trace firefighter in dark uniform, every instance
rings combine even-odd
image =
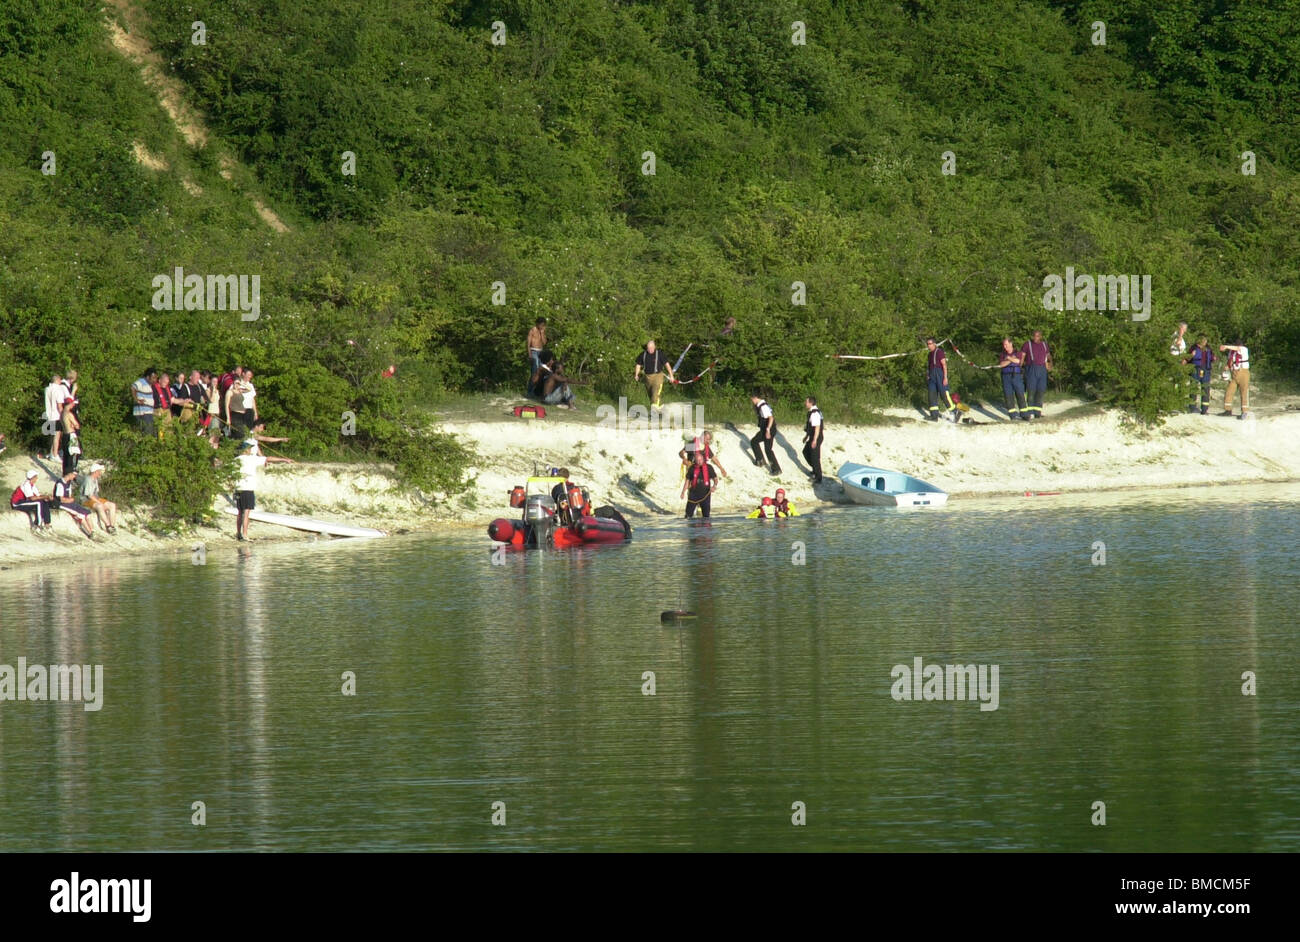
[[[1015,350],[1011,337],[1004,337],[999,357],[1005,405],[1011,420],[1028,420],[1021,354]]]
[[[681,496],[687,500],[685,515],[688,519],[693,517],[697,508],[701,511],[702,517],[706,519],[710,517],[711,496],[717,484],[718,475],[716,469],[705,461],[703,452],[698,450],[693,453],[693,462],[684,479]]]
[[[1033,332],[1033,340],[1025,342],[1020,351],[1022,364],[1026,377],[1026,388],[1028,401],[1027,418],[1038,419],[1042,417],[1043,398],[1046,390],[1048,372],[1052,365],[1050,349],[1043,339],[1042,331],[1038,330]]]
[[[822,472],[820,456],[821,449],[824,438],[824,421],[815,398],[810,396],[805,399],[805,406],[808,411],[805,427],[804,446],[802,452],[805,459],[809,464],[812,470],[812,481],[814,485],[822,482]]]
[[[1190,356],[1182,360],[1183,364],[1191,363],[1193,367],[1193,382],[1189,412],[1195,412],[1198,407],[1198,392],[1200,397],[1199,410],[1201,415],[1207,415],[1209,410],[1212,373],[1212,366],[1218,360],[1208,345],[1208,338],[1203,335],[1198,338]]]
[[[942,348],[938,347],[933,337],[927,337],[926,342],[928,352],[927,361],[927,385],[929,397],[929,413],[927,417],[928,421],[938,421],[941,404],[954,418],[957,410],[949,394],[948,373],[945,353]]]
[[[758,425],[758,432],[751,440],[755,465],[761,467],[763,462],[760,446],[765,448],[768,466],[772,475],[779,475],[781,471],[773,449],[777,426],[772,408],[762,397],[756,393],[750,396],[755,409]]]

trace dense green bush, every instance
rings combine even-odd
[[[105,456],[111,461],[112,471],[104,478],[103,495],[125,508],[151,507],[155,520],[196,524],[212,519],[214,498],[233,491],[238,473],[234,444],[226,444],[216,453],[205,438],[186,433],[173,432],[161,438],[129,434],[115,441],[114,446]]]
[[[926,333],[949,337],[986,365],[1000,336],[1044,329],[1057,354],[1053,388],[1088,394],[1150,419],[1164,411],[1170,388],[1166,348],[1173,321],[1250,344],[1258,376],[1293,375],[1300,346],[1296,150],[1300,111],[1296,19],[1286,4],[1065,0],[925,0],[844,7],[829,0],[670,0],[666,3],[542,0],[281,4],[239,0],[198,9],[188,0],[142,0],[146,33],[215,132],[206,149],[185,146],[135,69],[106,44],[99,4],[27,0],[0,13],[0,179],[0,422],[17,443],[39,431],[40,389],[52,369],[81,371],[88,444],[109,446],[129,415],[127,386],[147,364],[222,369],[241,361],[257,371],[262,413],[298,456],[407,454],[407,434],[444,390],[519,389],[526,329],[538,315],[550,318],[555,351],[601,397],[625,391],[639,346],[652,335],[673,359],[691,343],[683,373],[720,361],[708,381],[673,394],[740,400],[756,385],[794,403],[811,390],[838,416],[916,395],[925,378],[920,356],[864,363],[827,357],[918,350]],[[1151,321],[1133,323],[1124,312],[1050,312],[1041,306],[1042,278],[1070,266],[1081,272],[1151,274],[1157,299]],[[188,271],[260,274],[263,316],[247,323],[231,312],[153,312],[149,279],[180,265]],[[999,396],[995,375],[954,363],[954,383],[969,394]],[[256,189],[294,228],[275,235],[256,218],[242,186]],[[128,156],[137,140],[167,159],[169,171],[146,170]],[[224,154],[242,160],[234,186],[220,176]],[[46,148],[61,155],[55,177],[38,170]],[[1107,45],[1090,43],[1094,19],[1108,23]],[[205,20],[207,45],[190,43],[193,19]],[[507,25],[505,46],[489,43],[495,20]],[[357,435],[341,435],[342,413],[356,414]],[[807,45],[791,44],[793,21],[805,23]],[[945,151],[956,155],[956,175],[939,172]],[[1243,152],[1256,154],[1256,175],[1242,175]],[[356,154],[356,175],[343,174],[343,151]],[[795,281],[806,285],[806,304],[790,303]]]

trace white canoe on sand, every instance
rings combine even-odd
[[[936,507],[946,505],[947,493],[920,479],[900,472],[852,463],[845,463],[837,472],[846,493],[855,503],[876,506],[892,506],[905,507],[928,506]]]
[[[313,532],[337,537],[370,538],[387,536],[386,532],[381,530],[335,523],[308,518],[267,512],[253,509],[250,513],[250,521],[278,525],[302,531]],[[225,512],[233,516],[237,516],[238,512],[235,507],[224,507]]]

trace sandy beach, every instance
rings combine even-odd
[[[886,424],[855,427],[829,426],[822,461],[826,480],[814,490],[800,455],[802,429],[782,426],[778,439],[779,480],[753,465],[747,455],[750,426],[711,425],[698,409],[675,417],[687,429],[632,427],[613,406],[550,411],[546,419],[518,419],[508,415],[509,398],[488,397],[478,419],[447,418],[443,427],[473,446],[480,456],[469,491],[430,508],[404,492],[390,467],[312,462],[265,471],[258,495],[258,508],[381,528],[391,532],[482,528],[494,517],[515,515],[508,505],[508,491],[536,470],[562,465],[589,490],[596,504],[616,504],[633,523],[683,514],[678,451],[698,419],[714,431],[725,476],[712,502],[714,514],[745,513],[779,485],[802,510],[847,501],[834,474],[843,462],[852,461],[896,469],[923,478],[953,495],[948,507],[959,511],[963,498],[1059,491],[1065,494],[1133,489],[1187,488],[1300,480],[1300,413],[1294,400],[1273,400],[1243,421],[1216,415],[1177,415],[1155,430],[1135,425],[1116,412],[1101,410],[1072,399],[1052,402],[1040,423],[1012,423],[992,413],[969,413],[979,424],[927,423],[910,409],[885,409]],[[53,559],[141,553],[188,553],[196,545],[234,544],[234,517],[221,513],[215,525],[167,538],[146,530],[147,512],[127,509],[114,537],[97,530],[93,542],[79,533],[68,514],[56,514],[53,534],[33,536],[24,515],[10,511],[0,515],[0,564],[37,563]],[[34,462],[11,449],[0,458],[0,480],[11,492]],[[305,533],[254,523],[253,536],[261,540],[306,540]],[[54,481],[43,471],[40,488],[48,494]]]

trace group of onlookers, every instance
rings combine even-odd
[[[256,390],[251,369],[236,365],[222,374],[199,370],[177,371],[175,378],[150,366],[132,385],[133,416],[138,430],[145,435],[163,438],[168,431],[180,427],[193,427],[196,435],[207,435],[214,449],[223,435],[237,438],[252,433],[259,420]]]
[[[1211,349],[1206,335],[1200,335],[1189,354],[1185,337],[1189,325],[1181,321],[1170,345],[1170,354],[1180,358],[1181,365],[1191,365],[1191,391],[1188,411],[1205,415],[1209,414],[1213,373],[1213,366],[1219,359]],[[1218,351],[1227,354],[1223,377],[1227,384],[1222,415],[1231,416],[1234,396],[1239,392],[1241,410],[1237,418],[1242,419],[1249,413],[1250,351],[1239,339],[1236,344],[1220,344]]]

